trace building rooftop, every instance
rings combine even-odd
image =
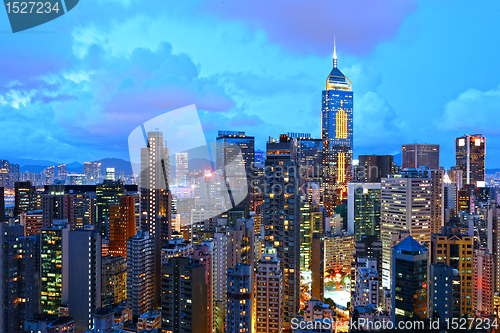
[[[424,247],[416,241],[413,237],[409,236],[408,235],[405,239],[400,242],[395,246],[394,247],[395,250],[404,254],[421,254],[425,252],[426,248]]]

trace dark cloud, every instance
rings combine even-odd
[[[321,55],[330,54],[333,48],[334,33],[336,33],[339,47],[344,52],[357,55],[364,55],[371,51],[378,43],[389,40],[395,37],[405,17],[417,8],[417,3],[413,0],[362,0],[348,1],[316,0],[312,1],[296,0],[279,1],[275,0],[246,0],[230,1],[208,0],[200,5],[201,10],[218,15],[225,19],[244,20],[252,29],[259,28],[265,30],[270,41],[282,45],[287,49],[300,54],[308,54],[313,53]]]

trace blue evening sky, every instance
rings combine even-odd
[[[481,133],[487,137],[487,168],[500,167],[500,72],[499,59],[500,1],[328,0],[204,0],[186,1],[152,0],[83,0],[69,13],[53,21],[25,32],[12,34],[5,11],[0,14],[0,124],[1,132],[0,159],[12,157],[52,160],[57,162],[88,161],[108,157],[128,158],[127,136],[136,126],[167,111],[192,104],[198,108],[206,138],[213,141],[218,129],[241,130],[255,136],[257,148],[264,149],[267,138],[288,132],[310,132],[315,137],[320,137],[321,92],[332,66],[333,39],[336,32],[339,69],[352,81],[354,90],[354,154],[397,154],[405,143],[436,143],[441,145],[441,164],[446,167],[454,165],[454,138],[459,135]]]

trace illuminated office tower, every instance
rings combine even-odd
[[[383,178],[381,188],[381,238],[383,247],[382,250],[382,286],[390,289],[391,277],[391,238],[393,234],[397,234],[401,232],[408,232],[416,240],[420,243],[430,243],[431,213],[431,180],[421,173],[414,171],[403,172],[399,175],[395,175],[391,178]]]
[[[36,188],[28,181],[24,182],[15,182],[15,198],[14,215],[18,217],[21,213],[25,213],[36,209],[36,195],[37,197]]]
[[[360,240],[363,236],[375,236],[380,240],[380,226],[381,204],[380,193],[381,195],[381,183],[348,183],[348,219],[347,223],[348,227],[348,232],[355,235],[356,240]]]
[[[394,159],[393,155],[360,155],[358,167],[356,173],[356,181],[363,183],[379,183],[381,179],[393,174],[394,172]]]
[[[87,192],[79,191],[73,191],[73,225],[75,230],[82,229],[90,225],[94,225],[96,220],[96,193],[91,191]]]
[[[162,266],[162,293],[161,297],[162,311],[162,332],[194,333],[205,333],[208,331],[207,324],[207,288],[205,280],[205,267],[197,260],[184,257],[175,257],[169,259],[168,263]]]
[[[276,249],[283,274],[283,286],[284,290],[283,301],[283,324],[285,329],[289,329],[291,325],[291,320],[295,318],[299,309],[300,297],[300,200],[299,186],[300,177],[297,173],[296,152],[297,147],[296,139],[281,134],[278,142],[271,138],[267,145],[267,152],[265,178],[268,185],[266,190],[263,217],[265,243],[273,245]]]
[[[402,146],[402,169],[411,168],[418,168],[426,165],[429,169],[439,169],[440,166],[439,153],[440,152],[439,145],[435,144],[408,144]]]
[[[59,312],[59,307],[68,301],[69,268],[68,263],[69,237],[69,229],[66,224],[59,221],[54,221],[53,225],[49,227],[45,227],[41,229],[41,243],[40,247],[41,267],[41,304],[43,313],[57,315]]]
[[[106,174],[105,179],[111,181],[116,181],[116,175],[115,168],[106,168]]]
[[[228,269],[227,274],[227,301],[226,332],[253,332],[253,283],[254,273],[250,264],[239,263],[233,268]]]
[[[333,68],[327,79],[325,89],[322,93],[322,130],[323,152],[323,177],[324,205],[328,212],[329,216],[333,214],[335,207],[341,200],[345,198],[347,190],[347,183],[351,181],[352,177],[351,171],[353,148],[353,95],[351,83],[337,67],[337,59],[336,50],[334,46],[333,64]]]
[[[99,231],[89,230],[78,230],[69,232],[69,240],[68,257],[67,261],[69,274],[68,293],[68,298],[69,316],[75,320],[75,333],[84,333],[92,328],[92,312],[101,307],[101,273],[102,269],[101,254],[101,237]]]
[[[284,284],[282,271],[280,267],[280,261],[277,256],[276,249],[271,247],[266,249],[261,258],[258,262],[255,280],[256,286],[256,295],[255,299],[256,305],[256,333],[281,333],[284,322],[283,317],[283,291]]]
[[[132,237],[136,234],[135,221],[135,201],[133,196],[121,196],[119,205],[110,205],[109,239],[109,254],[113,256],[122,256],[127,258],[127,239]]]
[[[182,153],[175,153],[176,163],[176,185],[180,186],[178,185],[186,184],[188,172],[188,154],[189,153],[186,152]]]
[[[458,271],[460,275],[460,298],[459,311],[461,317],[473,317],[473,237],[465,235],[460,235],[452,229],[452,232],[444,234],[433,234],[431,242],[431,263],[443,262],[447,265]]]
[[[169,168],[170,164],[169,157],[169,150],[167,147],[167,142],[163,140],[163,132],[156,130],[147,132],[148,144],[148,148],[141,148],[141,210],[142,212],[141,229],[149,232],[150,236],[155,238],[157,234],[157,228],[161,228],[158,231],[158,237],[164,241],[168,238],[170,226],[168,222],[170,218],[169,214],[170,210],[168,197],[169,187]]]
[[[312,204],[305,199],[305,195],[302,195],[301,200],[301,205],[300,209],[301,213],[300,228],[300,266],[301,272],[310,270],[311,256],[311,249],[312,243],[313,229],[311,223],[311,206]]]
[[[141,230],[133,238],[129,238],[127,242],[127,304],[132,310],[134,318],[142,314],[155,308],[155,259],[154,246],[155,240],[148,233]]]
[[[392,286],[391,293],[392,297],[391,312],[391,318],[394,324],[396,321],[396,317],[400,318],[411,317],[427,318],[428,315],[427,310],[427,286],[428,281],[427,277],[429,258],[428,250],[420,244],[411,236],[408,236],[391,249],[392,253],[391,257],[392,263]]]
[[[67,174],[67,169],[65,164],[62,164],[57,166],[57,178],[62,181],[64,182],[66,180]]]
[[[494,315],[494,286],[495,282],[494,255],[489,253],[487,249],[482,248],[474,250],[473,268],[474,272],[473,278],[474,282],[474,292],[473,297],[474,313],[475,317],[490,318]]]
[[[73,229],[73,221],[74,213],[73,200],[73,196],[64,194],[60,195],[44,194],[42,197],[43,223],[44,227],[50,227],[54,220],[67,220],[69,229]]]
[[[323,149],[322,140],[312,138],[310,133],[287,133],[288,136],[297,140],[297,162],[300,169],[301,181],[301,185],[305,183],[312,182],[320,184],[322,177]]]
[[[9,226],[5,223],[0,223],[0,260],[2,267],[3,276],[0,283],[0,286],[4,292],[3,297],[0,297],[0,318],[3,315],[4,320],[0,321],[0,332],[19,333],[24,332],[25,321],[34,319],[35,314],[39,313],[40,283],[40,278],[39,273],[36,269],[36,262],[39,258],[37,246],[37,237],[23,237],[23,227],[18,225]]]
[[[485,178],[485,137],[480,134],[476,134],[474,135],[465,135],[455,139],[456,144],[455,145],[456,165],[463,173],[463,185],[471,185],[476,186],[478,182],[484,182]]]
[[[119,181],[104,180],[102,184],[98,184],[96,187],[96,217],[95,230],[99,231],[103,237],[108,238],[109,233],[110,206],[119,204],[121,196],[123,196],[125,191],[125,187],[123,183]]]
[[[102,298],[101,302],[103,307],[109,305],[124,303],[127,299],[127,261],[125,257],[108,255],[103,257],[102,258]]]
[[[245,213],[245,218],[249,218],[249,212],[253,210],[254,200],[254,184],[255,178],[254,173],[255,151],[254,146],[255,138],[252,136],[247,136],[245,132],[233,131],[219,131],[216,141],[217,149],[217,169],[220,170],[231,162],[241,154],[245,169],[248,194],[244,201],[236,205],[235,209],[240,210],[244,209]],[[233,177],[243,182],[245,179],[244,175],[234,173],[244,169],[234,166],[230,168],[233,172]],[[237,187],[241,188],[242,187],[234,183],[233,187]]]

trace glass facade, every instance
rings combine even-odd
[[[325,207],[330,215],[331,215],[336,204],[340,203],[347,193],[347,183],[351,181],[352,177],[351,167],[352,163],[353,147],[353,95],[351,83],[341,72],[336,66],[336,59],[334,59],[334,67],[327,79],[325,90],[322,93],[322,130],[323,152],[323,180],[324,202]]]

